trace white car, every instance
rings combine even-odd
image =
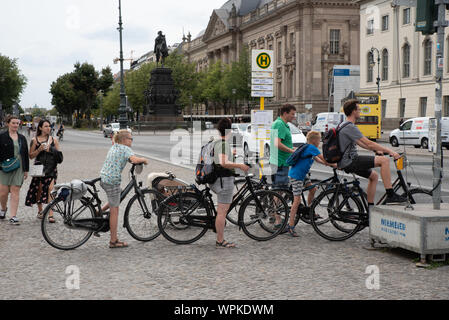
[[[112,123],[106,125],[103,130],[103,134],[105,138],[108,137],[110,137],[117,132],[120,131],[120,124],[118,123]],[[127,129],[132,135],[132,130],[131,130],[128,125]]]
[[[256,131],[252,130],[252,126],[248,124],[247,130],[243,134],[243,148],[245,160],[253,154],[258,154],[259,146],[256,140]],[[303,144],[307,142],[305,135],[294,125],[292,123],[288,123],[292,136],[293,148],[296,148]],[[265,141],[264,148],[264,158],[270,158],[270,137]]]
[[[346,119],[346,116],[342,113],[334,112],[330,112],[332,113],[321,113],[316,116],[312,122],[312,130],[320,132],[323,136],[328,130],[335,128]]]
[[[240,146],[242,145],[243,140],[243,136],[247,129],[247,127],[250,125],[247,123],[233,123],[231,127],[232,131],[233,139],[233,145]]]
[[[406,121],[397,129],[393,130],[390,134],[390,142],[393,147],[397,147],[400,145],[412,145],[416,148],[422,147],[424,149],[429,149],[429,123],[430,117],[419,117],[417,118],[413,118]],[[443,117],[441,122],[442,130],[442,145],[448,149],[449,149],[449,117]]]

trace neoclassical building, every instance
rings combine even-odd
[[[264,49],[275,50],[275,97],[267,100],[266,107],[276,109],[283,104],[290,103],[297,107],[298,112],[305,112],[304,105],[313,104],[313,114],[328,110],[329,92],[329,79],[334,65],[359,65],[360,35],[359,17],[360,13],[358,2],[350,0],[229,0],[220,8],[213,11],[206,29],[193,39],[190,34],[185,38],[182,46],[184,53],[190,61],[196,62],[198,71],[202,70],[218,60],[228,63],[239,59],[239,54],[244,47],[250,49]]]

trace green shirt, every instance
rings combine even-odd
[[[275,152],[276,149],[275,144],[275,139],[280,138],[282,144],[289,148],[293,148],[292,136],[290,131],[290,127],[279,117],[273,124],[271,128],[270,145],[270,163],[279,167],[287,166],[286,161],[289,157],[292,154],[279,149]]]

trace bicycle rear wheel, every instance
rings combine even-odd
[[[213,217],[208,206],[203,203],[199,195],[192,193],[180,193],[172,196],[160,203],[157,220],[159,230],[166,239],[177,244],[190,244],[200,239],[207,232],[213,221]]]
[[[159,236],[160,232],[157,223],[157,212],[159,205],[164,199],[162,195],[155,191],[146,189],[147,190],[142,190],[142,197],[141,199],[137,193],[129,202],[126,209],[124,218],[125,226],[131,236],[136,240],[146,242],[153,240]]]
[[[241,228],[246,235],[251,238],[258,241],[266,241],[274,238],[280,234],[287,226],[289,214],[289,209],[287,204],[280,194],[272,191],[264,190],[255,191],[255,195],[251,195],[247,197],[241,207],[239,214],[239,220]],[[280,224],[275,224],[277,219]]]
[[[320,224],[314,219],[312,220],[311,224],[316,232],[322,237],[331,241],[342,241],[351,237],[363,228],[367,216],[360,201],[356,195],[348,194],[342,192],[336,188],[333,188],[325,191],[318,196],[312,204],[311,209],[311,215],[318,214],[328,222]]]
[[[71,202],[71,212],[67,212],[70,204],[65,205],[63,199],[55,199],[45,207],[43,214],[43,219],[41,225],[41,229],[44,239],[52,246],[60,250],[72,250],[77,248],[87,242],[93,233],[93,231],[74,227],[70,220],[93,219],[95,216],[95,210],[90,204],[86,205],[85,199],[77,200]],[[48,218],[52,212],[56,223],[50,223]]]

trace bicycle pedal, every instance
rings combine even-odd
[[[95,237],[100,238],[101,236],[98,232],[94,232],[94,234],[93,234]]]

